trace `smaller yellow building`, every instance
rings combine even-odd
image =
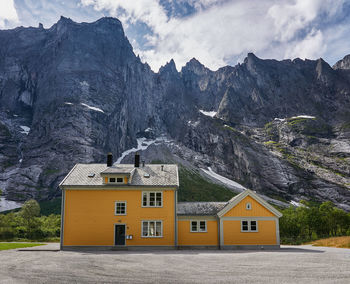
[[[279,248],[279,218],[283,215],[251,190],[246,190],[227,202],[177,202],[177,193],[179,185],[178,169],[176,165],[153,165],[140,164],[140,158],[137,153],[134,165],[127,164],[113,165],[111,155],[109,155],[107,164],[76,164],[60,185],[62,193],[61,249],[78,249],[89,248],[112,249],[146,249],[153,248],[164,249],[187,248],[219,248],[223,249],[242,248]]]

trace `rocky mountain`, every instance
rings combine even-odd
[[[128,149],[138,148],[146,161],[176,162],[208,179],[224,184],[234,190],[242,190],[239,184],[253,189],[280,204],[286,204],[304,199],[319,201],[330,200],[340,207],[350,211],[350,81],[347,56],[332,68],[323,60],[263,60],[250,53],[241,65],[228,66],[212,71],[195,59],[190,60],[178,73],[173,59],[155,73],[135,55],[119,21],[114,18],[104,18],[92,23],[76,23],[69,19],[62,17],[52,28],[20,28],[0,31],[0,140],[0,187],[8,200],[24,201],[29,198],[44,200],[60,195],[58,184],[76,162],[103,162],[107,152],[111,151],[122,163],[130,161],[132,155],[126,155]]]

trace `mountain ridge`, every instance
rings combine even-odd
[[[5,43],[0,47],[0,145],[0,166],[0,186],[9,200],[24,200],[31,198],[46,200],[59,195],[58,183],[76,162],[104,162],[106,153],[110,151],[116,156],[135,146],[137,138],[144,137],[152,140],[163,135],[173,142],[154,143],[142,153],[149,162],[156,159],[180,161],[198,171],[210,167],[220,174],[264,194],[289,200],[312,199],[320,201],[331,200],[340,207],[350,210],[349,151],[350,81],[347,70],[331,67],[323,60],[278,60],[261,59],[250,53],[240,65],[223,67],[213,72],[194,58],[178,71],[172,59],[155,73],[135,55],[119,20],[112,18],[103,18],[92,23],[77,23],[67,18],[62,18],[49,29],[37,28],[22,28],[0,31],[0,40]],[[313,157],[305,162],[302,155],[303,151],[311,151]],[[300,115],[312,116],[316,119],[296,120],[291,118]],[[216,114],[212,116],[204,115],[208,110]],[[31,128],[23,134],[21,126]]]

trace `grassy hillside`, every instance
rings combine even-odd
[[[183,167],[179,167],[179,178],[180,182],[178,200],[181,201],[227,201],[232,198],[235,194],[231,191],[223,186],[218,185],[211,182],[202,177],[199,173],[187,169]]]
[[[350,236],[343,236],[339,237],[335,237],[317,240],[311,243],[312,245],[317,246],[335,247],[340,248],[350,248]]]

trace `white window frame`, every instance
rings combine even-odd
[[[117,183],[116,178],[114,177],[108,177],[108,183],[114,183],[112,184]],[[110,180],[113,178],[116,180],[114,182]]]
[[[142,220],[141,223],[141,238],[163,238],[163,221],[161,220]],[[150,226],[150,222],[155,222],[155,228],[157,227],[156,223],[159,222],[160,222],[161,226],[161,229],[160,236],[148,236],[150,235],[144,236],[144,232],[143,230],[144,226],[142,225],[146,222],[148,223],[147,228],[147,232],[149,235]]]
[[[258,220],[254,219],[243,219],[245,220],[241,220],[241,231],[242,233],[251,232],[258,232]],[[254,221],[256,222],[256,230],[251,230],[251,222]],[[243,223],[244,221],[248,222],[248,230],[243,230]]]
[[[246,210],[252,210],[252,206],[250,202],[247,202],[246,205]]]
[[[206,233],[207,231],[207,221],[205,220],[190,220],[190,232],[193,233]],[[205,224],[205,230],[203,231],[200,230],[200,222],[204,222]],[[192,230],[192,223],[195,222],[196,222],[196,230]]]
[[[115,216],[123,216],[127,215],[127,201],[115,201],[115,206],[114,208]],[[125,207],[125,213],[123,214],[117,214],[117,204],[120,203],[124,203]]]
[[[144,191],[142,192],[141,201],[141,206],[147,208],[159,208],[163,207],[163,192],[161,191]],[[150,194],[153,193],[155,194],[154,206],[151,206],[150,203]],[[161,206],[157,205],[157,193],[160,193],[161,195]],[[146,205],[143,204],[143,200],[145,193],[146,195]]]
[[[124,182],[124,178],[122,177],[116,177],[116,183],[123,183]],[[118,181],[118,179],[123,179],[120,181]]]

